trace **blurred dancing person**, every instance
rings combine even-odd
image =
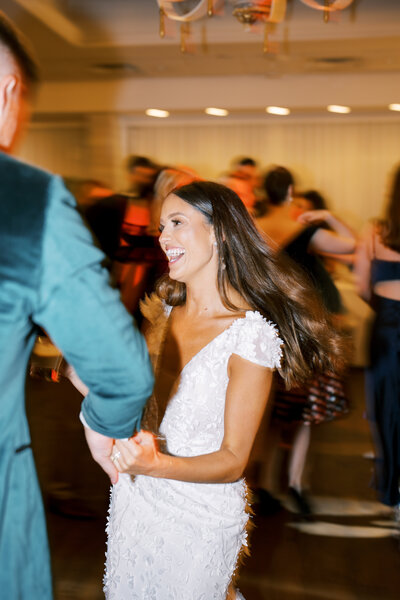
[[[52,588],[44,513],[35,470],[25,409],[24,389],[27,364],[39,326],[46,331],[91,389],[82,406],[86,437],[93,456],[114,483],[119,476],[110,458],[114,437],[129,437],[139,426],[144,403],[151,392],[152,374],[144,341],[121,304],[116,293],[108,285],[108,275],[99,265],[105,256],[96,248],[75,207],[75,201],[59,178],[16,160],[9,155],[28,113],[30,96],[37,79],[36,67],[14,26],[0,12],[0,175],[2,183],[0,193],[0,379],[0,584],[1,596],[10,600],[52,600]]]
[[[355,249],[355,237],[348,227],[327,210],[316,210],[305,212],[295,222],[292,217],[292,206],[294,179],[291,173],[284,167],[275,167],[268,172],[265,178],[264,185],[269,201],[269,210],[267,214],[256,221],[258,227],[267,237],[267,241],[275,251],[292,259],[310,279],[316,290],[321,303],[329,313],[332,322],[342,310],[340,295],[317,253],[349,253]],[[271,487],[272,462],[278,441],[273,438],[282,434],[281,429],[291,429],[293,438],[288,470],[289,492],[299,512],[304,516],[309,516],[311,509],[304,492],[303,476],[310,442],[311,431],[310,424],[327,418],[326,412],[322,417],[319,404],[317,413],[313,413],[313,407],[318,405],[309,403],[309,385],[287,391],[282,381],[278,379],[272,415],[274,428],[269,434],[267,442],[269,447],[264,465],[264,474],[261,478],[269,483],[261,483],[260,497],[261,511],[274,512],[278,507],[277,502],[264,487]],[[333,231],[321,227],[321,223],[328,223]]]
[[[249,157],[242,157],[235,159],[232,163],[232,170],[226,175],[220,178],[220,182],[236,192],[243,202],[250,213],[253,214],[255,210],[257,201],[257,192],[260,185],[260,172],[257,164],[255,160]]]
[[[395,508],[396,519],[400,519],[400,494],[399,490],[400,478],[400,166],[394,174],[391,192],[384,219],[377,219],[367,227],[357,252],[356,271],[360,294],[369,303],[376,312],[370,340],[370,363],[367,388],[368,414],[376,448],[376,488],[381,502]]]

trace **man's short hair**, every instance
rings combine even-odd
[[[38,66],[32,55],[31,51],[28,49],[28,45],[22,34],[6,16],[3,12],[0,11],[0,45],[7,49],[11,54],[17,63],[22,73],[23,78],[28,85],[35,85],[39,80]]]
[[[294,184],[294,180],[292,174],[284,167],[275,167],[266,174],[264,181],[264,188],[271,204],[276,205],[280,205],[287,197],[289,186]]]
[[[238,159],[237,158],[236,164],[239,166],[247,166],[256,167],[257,165],[256,161],[253,159],[249,157],[242,157]]]
[[[129,156],[126,163],[128,171],[132,171],[134,169],[138,167],[142,167],[152,169],[156,169],[156,166],[154,162],[150,159],[146,157],[137,155],[132,155],[130,156]]]

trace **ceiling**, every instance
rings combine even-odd
[[[30,39],[38,57],[45,81],[92,81],[115,79],[254,75],[274,78],[287,75],[324,74],[400,73],[400,0],[357,0],[344,11],[333,13],[329,23],[324,23],[321,12],[309,8],[297,0],[289,0],[284,22],[271,28],[269,35],[269,52],[263,53],[264,27],[255,27],[249,32],[233,17],[231,0],[219,1],[221,8],[214,17],[193,22],[186,37],[186,52],[181,52],[179,23],[166,21],[166,36],[162,40],[159,35],[159,12],[156,0],[3,0],[0,7],[22,30]]]

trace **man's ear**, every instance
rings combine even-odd
[[[8,111],[8,108],[13,99],[13,97],[17,90],[18,78],[14,75],[10,74],[3,77],[0,82],[0,115],[3,115],[3,113]]]
[[[7,153],[11,149],[17,134],[19,123],[19,97],[21,82],[17,76],[11,74],[3,77],[0,81],[0,148]]]

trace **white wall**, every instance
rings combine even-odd
[[[21,159],[40,167],[61,175],[65,177],[88,179],[96,179],[116,189],[123,186],[123,163],[121,134],[123,130],[121,126],[119,117],[111,114],[89,114],[74,121],[56,120],[52,119],[47,122],[31,123],[23,139],[17,154]]]
[[[350,220],[357,227],[381,210],[390,171],[396,163],[400,163],[400,117],[382,118],[374,117],[352,118],[332,116],[322,119],[309,118],[284,120],[280,118],[267,121],[228,122],[212,120],[176,122],[142,121],[128,116],[90,115],[74,125],[51,122],[31,126],[20,155],[28,161],[63,175],[99,179],[121,190],[125,184],[122,167],[123,158],[132,153],[146,155],[166,164],[183,164],[193,167],[205,178],[215,178],[229,167],[230,160],[239,155],[249,155],[258,160],[263,167],[273,164],[281,164],[293,170],[300,188],[316,188],[326,195],[331,207]]]
[[[31,124],[21,144],[18,155],[21,159],[40,167],[68,177],[87,177],[87,158],[86,129],[83,123],[58,123],[50,122],[41,124]]]

